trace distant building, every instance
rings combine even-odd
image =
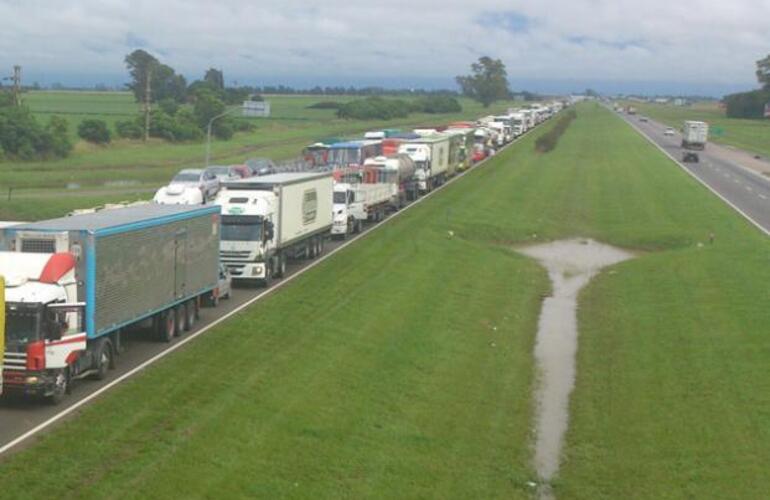
[[[243,102],[242,113],[244,117],[269,117],[271,112],[270,103],[267,101],[258,101],[248,100]]]
[[[654,101],[655,103],[664,104],[668,103],[669,101],[669,99],[664,97],[658,97],[660,98],[655,98]]]
[[[683,106],[687,105],[687,103],[686,99],[680,98],[676,98],[675,100],[674,98],[673,104],[676,106]]]

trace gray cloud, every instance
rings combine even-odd
[[[659,81],[753,86],[754,61],[770,51],[770,3],[765,0],[740,0],[718,3],[711,0],[691,0],[687,2],[619,0],[550,0],[535,2],[520,0],[448,0],[357,2],[285,0],[281,2],[222,0],[215,2],[195,0],[72,0],[61,2],[40,0],[16,1],[0,0],[0,19],[10,20],[0,32],[0,68],[22,63],[27,74],[64,75],[113,75],[117,79],[124,78],[123,56],[135,48],[146,48],[186,75],[196,78],[209,66],[222,67],[227,77],[257,83],[265,81],[374,82],[434,82],[448,86],[481,53],[505,60],[512,83],[555,80]]]

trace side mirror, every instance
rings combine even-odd
[[[272,240],[274,236],[274,225],[271,221],[267,221],[266,224],[265,230],[266,240]]]

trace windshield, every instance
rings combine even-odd
[[[240,216],[226,215],[222,217],[221,240],[226,241],[261,241],[262,237],[262,216]]]
[[[23,306],[12,306],[10,305],[6,307],[6,338],[9,344],[11,343],[26,344],[41,338],[39,323],[40,316],[37,307]]]
[[[338,204],[345,204],[346,202],[346,192],[337,191],[339,192],[333,192],[333,203]]]
[[[172,182],[197,182],[201,176],[196,173],[180,173],[175,176],[172,180]]]
[[[209,167],[209,171],[215,175],[225,175],[229,174],[230,170],[229,167]]]

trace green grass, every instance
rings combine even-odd
[[[719,143],[732,146],[770,158],[770,120],[737,119],[726,117],[724,112],[716,103],[704,102],[685,107],[662,104],[648,104],[630,103],[638,108],[640,113],[679,129],[685,120],[697,120],[709,122],[711,128],[709,140]]]
[[[638,251],[638,257],[601,273],[580,295],[578,376],[563,473],[555,485],[559,498],[758,498],[770,489],[765,466],[770,460],[770,412],[767,284],[770,280],[770,242],[607,111],[589,102],[578,107],[578,116],[550,154],[535,154],[533,145],[537,132],[426,202],[305,274],[293,283],[102,398],[28,448],[0,463],[0,490],[10,498],[40,497],[331,498],[525,498],[530,496],[534,368],[532,352],[540,302],[549,289],[546,272],[511,249],[516,244],[583,235]],[[700,245],[712,230],[717,235],[714,245]]]
[[[0,162],[0,219],[30,219],[40,211],[36,206],[27,211],[22,203],[11,205],[3,202],[7,188],[13,188],[21,198],[27,190],[48,190],[51,198],[58,197],[66,185],[78,185],[89,193],[101,190],[109,197],[110,190],[106,183],[119,181],[135,183],[142,187],[156,189],[167,182],[181,168],[202,166],[205,154],[205,143],[170,144],[164,141],[154,140],[147,144],[140,141],[119,140],[108,146],[94,146],[80,140],[71,156],[62,160],[38,162]],[[283,159],[298,157],[303,147],[324,137],[354,135],[367,130],[388,127],[412,128],[419,125],[447,123],[459,119],[476,118],[485,114],[506,109],[512,102],[499,102],[487,111],[473,101],[462,99],[463,111],[457,114],[441,115],[413,114],[404,119],[385,121],[340,120],[336,118],[334,110],[307,109],[310,104],[327,100],[347,101],[354,98],[348,96],[266,96],[272,106],[272,118],[253,120],[257,127],[254,132],[237,134],[231,141],[213,141],[212,146],[212,163],[236,163],[255,156]],[[63,113],[69,119],[73,130],[82,118],[96,116],[107,119],[121,119],[121,113],[133,113],[135,106],[129,93],[59,92],[32,92],[25,95],[25,101],[44,121],[49,111]],[[69,196],[65,212],[85,206]],[[119,193],[112,201],[122,199]],[[85,115],[88,111],[98,115]]]

